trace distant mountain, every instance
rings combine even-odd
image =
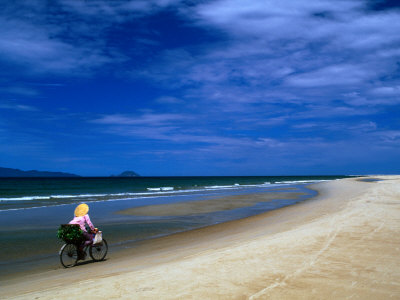
[[[80,177],[79,175],[71,174],[72,173],[56,172],[40,171],[34,170],[24,171],[17,169],[8,168],[4,168],[0,167],[0,177]]]
[[[140,177],[140,175],[133,171],[125,171],[120,174],[115,176],[116,175],[112,175],[112,177]]]

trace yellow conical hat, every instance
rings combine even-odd
[[[76,217],[78,217],[83,216],[87,214],[89,210],[89,208],[87,204],[83,203],[83,204],[78,205],[76,208],[74,213]]]

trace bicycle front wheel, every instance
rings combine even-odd
[[[89,253],[91,257],[94,261],[103,261],[108,251],[108,245],[105,239],[103,239],[101,244],[91,245],[89,252]]]
[[[66,268],[68,268],[72,267],[76,265],[78,260],[78,250],[76,245],[67,243],[63,245],[59,252],[60,260],[61,264]]]

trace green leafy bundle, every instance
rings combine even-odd
[[[57,237],[68,243],[72,243],[77,244],[81,243],[83,240],[82,230],[80,229],[79,225],[66,224],[62,224],[59,228],[57,232]]]

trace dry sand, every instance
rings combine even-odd
[[[143,243],[102,263],[86,264],[70,269],[57,269],[6,281],[0,282],[0,299],[74,299],[81,297],[88,299],[327,299],[375,299],[400,298],[400,176],[378,176],[384,181],[366,182],[350,179],[321,183],[313,186],[321,193],[316,199],[261,215],[175,235]]]

